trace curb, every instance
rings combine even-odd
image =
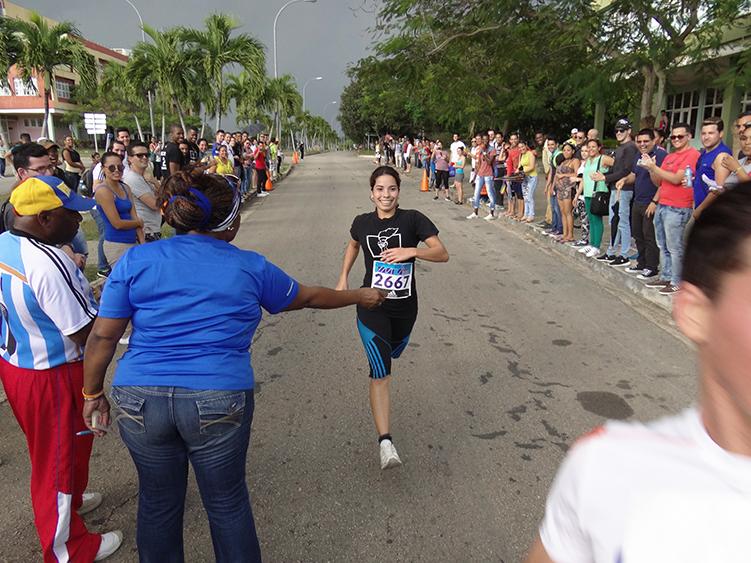
[[[106,281],[106,278],[98,278],[90,282],[90,285],[96,298],[99,299],[101,291],[101,288]],[[280,174],[275,183],[275,184],[280,182],[290,175],[297,165],[293,165],[284,172]],[[256,199],[255,192],[254,190],[251,197],[241,204],[241,211],[248,206],[252,201]]]
[[[594,273],[598,274],[617,287],[625,288],[635,295],[661,308],[670,314],[672,310],[672,299],[668,296],[660,294],[657,289],[647,288],[644,283],[631,274],[627,274],[623,268],[616,268],[594,259],[585,257],[574,248],[566,244],[557,243],[551,238],[544,235],[541,226],[518,224],[503,217],[498,217],[497,222],[510,231],[531,243],[548,250],[556,255],[570,259],[576,266]]]

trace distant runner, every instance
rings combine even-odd
[[[398,171],[388,166],[378,166],[370,177],[371,199],[375,204],[375,211],[355,217],[350,230],[351,238],[346,250],[337,290],[348,290],[348,276],[362,245],[366,271],[362,286],[387,290],[389,294],[382,306],[374,310],[357,307],[357,322],[370,367],[370,404],[379,440],[381,468],[386,469],[400,465],[401,461],[394,446],[389,423],[390,408],[389,387],[392,359],[400,356],[406,347],[417,316],[418,305],[413,268],[416,258],[433,262],[446,262],[450,256],[438,236],[438,229],[429,219],[417,210],[403,210],[398,207],[401,180]],[[428,248],[417,248],[422,241]]]

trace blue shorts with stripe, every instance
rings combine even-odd
[[[407,346],[411,332],[416,320],[416,314],[403,318],[396,318],[378,309],[371,311],[358,307],[357,316],[357,324],[359,333],[363,343],[370,368],[370,377],[376,379],[383,378],[391,374],[391,360],[400,356]]]

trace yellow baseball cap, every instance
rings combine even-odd
[[[43,211],[49,211],[62,207],[76,211],[86,211],[92,209],[96,204],[95,200],[83,197],[74,192],[59,178],[52,176],[39,176],[28,178],[13,190],[10,197],[10,202],[17,214],[23,216],[36,215]]]

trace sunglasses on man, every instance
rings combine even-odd
[[[132,156],[136,158],[148,158],[148,152],[140,152],[138,153],[134,153],[130,156]]]
[[[672,135],[668,137],[672,140],[670,141],[681,140],[687,137],[687,135]]]

